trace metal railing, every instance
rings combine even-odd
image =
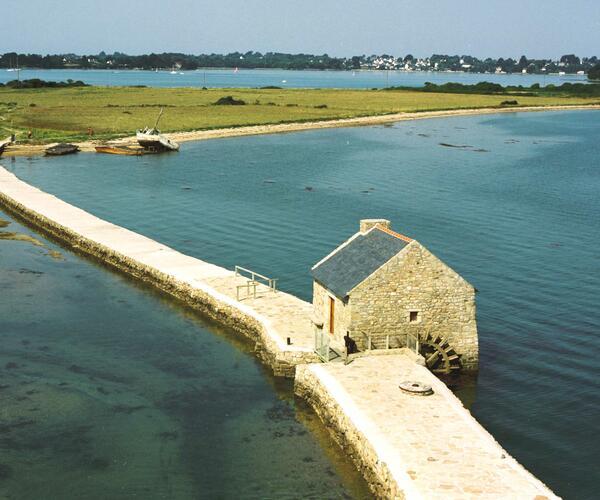
[[[278,279],[268,277],[243,267],[235,265],[235,276],[237,277],[241,276],[249,280],[245,284],[236,286],[236,295],[238,302],[240,299],[240,291],[246,288],[246,298],[250,297],[250,290],[252,287],[252,294],[253,298],[257,298],[257,287],[260,285],[266,286],[271,292],[276,293],[277,291],[277,283]],[[243,274],[251,275],[248,277]]]
[[[419,341],[418,337],[412,334],[408,333],[406,333],[406,347],[415,353],[415,354],[419,354]]]
[[[315,334],[315,351],[322,361],[326,363],[330,361],[330,341],[329,334],[325,333],[322,329],[316,329]]]
[[[364,343],[365,350],[370,351],[376,349],[390,349],[391,340],[398,339],[404,339],[396,343],[397,346],[405,347],[418,354],[419,352],[419,341],[417,337],[410,333],[386,334],[384,338],[385,340],[384,346],[376,346],[373,341],[373,335],[361,331],[357,331],[362,335]],[[378,335],[377,337],[382,337]]]
[[[245,298],[250,298],[250,288],[252,288],[252,295],[255,300],[257,296],[257,287],[259,284],[258,282],[249,280],[245,284],[236,286],[236,299],[240,302],[240,291],[246,288],[246,294]]]

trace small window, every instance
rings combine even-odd
[[[413,323],[414,322],[419,322],[420,318],[419,312],[417,311],[410,311],[409,314],[409,322]]]

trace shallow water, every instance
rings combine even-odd
[[[598,480],[593,439],[600,403],[598,372],[600,310],[596,301],[600,293],[600,197],[600,141],[600,113],[593,111],[565,112],[525,113],[434,119],[372,127],[311,131],[282,135],[247,137],[183,144],[180,154],[129,158],[82,154],[64,159],[23,159],[3,162],[21,178],[109,221],[142,233],[189,254],[228,267],[239,264],[280,279],[280,287],[309,300],[311,292],[309,268],[357,229],[359,218],[382,217],[391,219],[395,229],[419,240],[478,288],[478,317],[482,365],[477,383],[458,391],[464,399],[473,402],[472,411],[508,451],[559,494],[573,498],[594,498]]]
[[[219,88],[277,86],[284,88],[378,88],[389,86],[398,86],[421,87],[425,82],[440,83],[455,82],[469,84],[485,81],[508,85],[518,85],[529,86],[537,82],[543,86],[551,84],[560,85],[565,82],[576,83],[588,83],[586,75],[480,74],[474,73],[383,71],[338,71],[282,70],[275,69],[255,70],[212,69],[180,72],[171,75],[169,71],[144,71],[74,70],[21,70],[20,75],[21,79],[38,78],[49,81],[81,80],[91,85],[110,86],[143,85],[154,87],[198,87]],[[16,73],[0,70],[0,84],[16,79]]]
[[[11,223],[4,229],[36,237],[44,246],[34,245],[29,241],[0,240],[0,472],[0,499],[82,498],[364,498],[368,496],[365,483],[328,436],[314,414],[293,400],[291,382],[272,378],[256,360],[249,345],[148,288],[42,239],[0,211],[0,218]]]

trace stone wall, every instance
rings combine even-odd
[[[301,365],[297,367],[294,385],[294,391],[297,396],[303,398],[315,412],[343,451],[354,463],[367,482],[376,498],[397,500],[406,498],[394,479],[386,463],[381,461],[372,444],[353,422],[349,414],[341,407],[340,403],[323,384],[311,369],[311,365]]]
[[[413,241],[399,253],[354,289],[350,296],[351,320],[353,328],[373,335],[379,345],[383,345],[385,335],[406,332],[422,337],[429,333],[438,334],[447,339],[461,357],[461,363],[464,369],[476,371],[478,364],[478,345],[474,288],[460,276],[417,242]],[[409,317],[410,311],[418,312],[419,320],[411,323]]]

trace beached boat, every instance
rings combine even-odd
[[[3,141],[0,141],[0,157],[8,145],[12,144],[13,140],[13,137],[9,137],[9,138]]]
[[[154,128],[137,130],[136,137],[138,142],[143,148],[158,151],[175,151],[179,150],[179,144],[169,139],[160,133],[160,131]]]
[[[52,156],[58,156],[76,153],[79,151],[79,147],[76,145],[68,143],[60,143],[45,149],[45,155]]]
[[[102,145],[100,146],[96,146],[95,149],[97,153],[113,154],[120,155],[139,156],[149,153],[141,148],[135,148],[126,146]]]
[[[163,112],[163,108],[161,108],[159,115],[153,128],[146,128],[137,131],[136,136],[137,141],[142,147],[156,152],[161,151],[175,151],[179,150],[179,144],[169,139],[160,133],[158,128],[158,124]]]

